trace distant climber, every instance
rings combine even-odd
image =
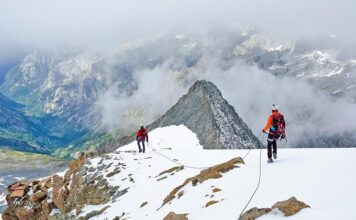
[[[268,131],[267,144],[267,149],[268,163],[272,163],[273,162],[272,155],[272,151],[273,153],[273,158],[277,160],[277,141],[280,137],[282,139],[286,138],[285,132],[286,124],[284,118],[284,117],[280,112],[279,114],[278,108],[277,106],[273,104],[272,107],[272,113],[268,118],[267,123],[265,127],[262,131],[262,132],[267,133]]]
[[[139,153],[143,152],[144,154],[145,152],[145,141],[148,142],[148,132],[146,128],[145,129],[143,125],[141,125],[139,130],[138,130],[136,134],[136,138],[139,150]],[[141,147],[141,142],[142,144],[142,150]]]

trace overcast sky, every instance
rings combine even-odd
[[[172,28],[181,27],[192,29],[208,27],[214,25],[235,23],[245,27],[255,28],[256,27],[277,39],[289,39],[293,40],[304,35],[332,34],[346,41],[353,41],[356,37],[356,31],[353,23],[356,19],[356,1],[348,0],[218,0],[131,0],[124,1],[117,0],[0,0],[0,60],[4,61],[27,49],[67,45],[77,45],[86,46],[92,44],[128,38],[139,35],[149,35],[159,31],[168,30]]]

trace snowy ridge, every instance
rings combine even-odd
[[[158,174],[178,165],[152,151],[153,148],[173,159],[185,164],[200,166],[210,166],[227,161],[234,157],[246,155],[247,150],[218,150],[210,151],[197,147],[198,141],[195,134],[182,125],[160,128],[149,133],[150,147],[144,155],[132,151],[137,150],[136,142],[132,143],[110,154],[90,160],[89,170],[113,164],[110,168],[100,173],[104,176],[115,170],[118,164],[123,167],[119,173],[111,177],[106,178],[112,186],[119,186],[119,190],[126,190],[123,195],[106,204],[96,206],[92,205],[86,206],[80,216],[84,216],[93,211],[108,207],[103,213],[89,219],[112,219],[118,216],[135,220],[145,219],[160,220],[171,211],[178,213],[187,213],[188,220],[211,219],[237,219],[240,212],[254,189],[257,179],[259,159],[259,150],[252,150],[245,160],[247,164],[223,174],[221,178],[208,180],[196,186],[188,185],[182,188],[183,194],[179,199],[175,198],[168,204],[162,207],[162,202],[171,190],[181,184],[185,179],[198,174],[199,170],[186,168],[170,173]],[[356,203],[355,192],[356,178],[352,175],[347,175],[355,164],[356,149],[284,149],[279,151],[279,159],[273,164],[267,164],[263,159],[262,164],[262,181],[261,186],[249,208],[255,207],[269,207],[276,202],[294,196],[310,205],[311,209],[304,209],[295,215],[287,218],[276,210],[258,219],[289,219],[293,220],[338,219],[350,220],[356,218]],[[205,204],[212,200],[219,202],[206,208]],[[213,192],[213,188],[220,188],[220,192]],[[341,181],[343,187],[337,187]]]

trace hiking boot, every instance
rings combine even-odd
[[[273,163],[273,162],[272,158],[270,158],[266,161],[269,163]]]
[[[273,153],[273,159],[277,159],[277,153]]]

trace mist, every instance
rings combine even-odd
[[[264,0],[176,1],[154,0],[150,1],[82,0],[39,0],[27,1],[16,0],[10,1],[0,0],[0,65],[7,67],[24,54],[38,50],[55,49],[59,51],[95,51],[101,54],[116,53],[115,49],[127,44],[140,44],[142,38],[147,41],[168,33],[192,33],[197,35],[203,44],[213,44],[218,48],[228,47],[238,40],[235,36],[225,32],[223,27],[233,27],[242,33],[253,31],[261,32],[278,42],[294,44],[302,39],[308,39],[316,47],[329,47],[343,51],[340,55],[355,56],[356,34],[353,23],[356,19],[356,2],[349,0],[340,1],[332,0],[317,0],[313,1],[301,0]],[[197,79],[211,80],[221,89],[224,96],[257,136],[264,126],[273,104],[278,105],[281,112],[285,115],[288,127],[288,145],[292,146],[306,135],[341,135],[345,132],[356,131],[355,105],[345,100],[332,98],[305,81],[289,77],[278,77],[260,69],[239,61],[222,68],[214,54],[216,48],[211,47],[210,56],[204,57],[192,68],[187,68],[184,73],[180,72],[181,59],[169,41],[162,44],[158,41],[153,48],[146,48],[142,53],[138,52],[134,57],[112,57],[110,61],[111,67],[124,60],[130,66],[140,65],[150,59],[161,61],[158,66],[133,68],[133,79],[137,88],[131,94],[123,93],[114,85],[100,93],[90,112],[99,114],[101,127],[112,133],[142,124],[148,125],[171,107]],[[320,36],[327,40],[320,41]]]
[[[60,1],[52,0],[35,0],[31,1],[21,0],[6,1],[0,0],[0,58],[3,59],[11,54],[15,50],[61,47],[89,47],[116,44],[134,38],[146,36],[160,32],[178,28],[193,30],[202,30],[217,25],[235,24],[247,29],[256,28],[271,35],[274,39],[295,40],[301,36],[310,35],[334,35],[344,42],[354,42],[356,32],[352,22],[356,20],[356,3],[351,0],[338,1],[334,0],[317,0],[313,1],[301,0],[271,0],[267,1],[259,0],[234,0],[206,1],[200,0],[192,1],[184,0],[178,1],[166,0],[139,1],[141,0],[124,1],[108,0],[103,1],[93,0],[64,0]]]
[[[105,129],[114,134],[119,130],[135,129],[140,124],[148,125],[165,113],[181,97],[196,80],[205,79],[213,82],[221,90],[223,95],[234,108],[239,115],[248,125],[257,137],[266,124],[268,117],[271,113],[272,104],[276,104],[284,115],[287,123],[287,131],[288,143],[284,143],[283,147],[298,146],[308,137],[322,137],[341,136],[356,130],[356,119],[353,114],[356,110],[356,105],[344,99],[337,99],[318,89],[306,81],[292,77],[279,77],[243,62],[237,62],[230,68],[226,69],[219,66],[211,56],[209,59],[202,59],[195,69],[191,70],[186,74],[176,71],[172,71],[168,61],[161,66],[148,71],[140,71],[133,73],[137,83],[137,89],[130,96],[121,94],[114,88],[107,91],[97,100],[95,111],[102,116],[101,123]]]
[[[237,112],[253,131],[255,135],[259,135],[266,123],[272,109],[272,104],[276,104],[279,108],[279,111],[284,114],[287,125],[287,131],[288,143],[284,143],[285,147],[292,146],[309,147],[313,147],[312,144],[308,146],[299,146],[305,140],[311,137],[335,136],[339,136],[356,131],[356,118],[353,116],[356,111],[356,105],[345,100],[333,98],[314,87],[306,81],[285,77],[277,77],[255,67],[239,64],[228,71],[217,74],[218,70],[213,68],[209,70],[205,78],[215,83],[221,90],[224,96],[235,108]]]

